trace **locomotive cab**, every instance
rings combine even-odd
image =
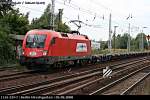
[[[23,55],[27,56],[28,57],[39,57],[46,56],[47,55],[47,51],[48,51],[46,47],[45,49],[45,45],[46,41],[45,43],[47,36],[46,34],[31,34],[27,35],[27,37],[25,43],[25,47],[23,47],[27,50],[22,49],[25,51],[23,51]]]
[[[32,30],[28,32],[25,37],[23,43],[23,52],[20,60],[20,64],[22,65],[27,64],[27,65],[34,64],[46,64],[44,63],[48,62],[48,58],[47,57],[49,52],[50,54],[50,45],[52,41],[53,43],[53,36],[51,35],[51,31],[45,30]]]

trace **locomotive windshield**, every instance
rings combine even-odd
[[[26,45],[27,48],[44,48],[46,37],[46,35],[41,34],[43,35],[35,34],[31,34],[33,35],[29,35],[27,36]]]

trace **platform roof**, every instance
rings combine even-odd
[[[20,35],[10,34],[10,37],[16,40],[18,40],[23,41],[23,40],[25,36],[26,35]]]

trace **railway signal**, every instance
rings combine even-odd
[[[148,46],[148,51],[149,49],[149,45],[150,35],[147,35],[146,37],[148,41],[147,40]]]
[[[150,35],[147,35],[146,37],[148,40],[149,42],[150,36]]]

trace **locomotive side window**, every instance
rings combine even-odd
[[[51,45],[55,44],[56,40],[56,38],[54,36],[51,41]]]
[[[31,35],[28,35],[27,38],[26,43],[26,47],[31,48],[44,48],[46,37],[46,35],[42,35],[35,34]]]

